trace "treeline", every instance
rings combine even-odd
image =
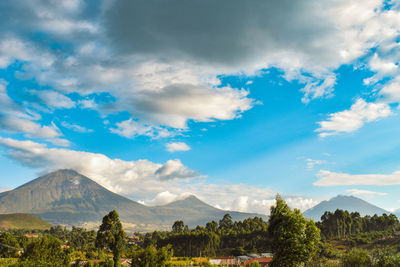
[[[366,216],[362,217],[358,212],[352,212],[350,213],[347,211],[337,209],[334,213],[326,211],[321,218],[321,221],[316,224],[320,228],[322,236],[327,239],[332,238],[343,238],[348,237],[362,233],[379,232],[393,232],[400,229],[400,223],[398,219],[395,215],[391,214],[390,215],[384,214],[380,216],[376,215],[372,216]]]
[[[144,246],[153,245],[159,248],[163,247],[167,245],[171,245],[175,256],[187,257],[206,256],[210,257],[218,255],[219,256],[242,255],[248,253],[267,252],[269,248],[268,235],[268,224],[260,217],[249,218],[242,221],[233,221],[230,215],[226,214],[219,222],[214,221],[207,223],[205,227],[199,226],[191,230],[185,225],[183,221],[176,221],[172,227],[172,231],[166,231],[162,232],[158,231],[146,234],[144,238]]]

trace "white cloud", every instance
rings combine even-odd
[[[167,151],[171,152],[180,151],[189,151],[190,149],[190,148],[186,143],[182,142],[174,142],[172,143],[167,143],[166,146]]]
[[[8,148],[10,157],[28,166],[38,168],[44,171],[63,169],[73,169],[93,179],[97,182],[115,192],[132,193],[139,191],[141,186],[150,191],[153,187],[160,188],[164,188],[163,184],[165,180],[188,179],[198,177],[198,173],[189,169],[178,160],[170,160],[163,164],[154,163],[148,160],[126,161],[118,159],[111,159],[104,155],[93,153],[54,148],[48,148],[43,144],[30,141],[19,141],[7,138],[0,138],[0,144]]]
[[[117,128],[110,128],[110,131],[121,136],[128,138],[133,138],[137,136],[142,135],[148,136],[152,138],[162,138],[174,136],[176,132],[166,129],[168,128],[144,124],[139,122],[131,119],[117,123],[116,124]]]
[[[395,102],[400,103],[400,76],[399,76],[385,84],[380,91],[380,94],[383,95],[385,100],[389,102]]]
[[[57,137],[61,135],[58,128],[53,124],[50,126],[43,126],[35,122],[26,119],[22,119],[14,117],[2,116],[4,117],[0,117],[0,127],[7,131],[17,133],[21,132],[26,134],[28,136],[43,138],[52,138]]]
[[[167,204],[171,202],[184,199],[191,195],[189,194],[191,193],[183,193],[178,195],[176,194],[171,193],[168,191],[164,191],[157,194],[154,199],[151,200],[143,203],[144,204],[152,206],[163,205]]]
[[[271,205],[274,204],[274,197],[276,193],[269,188],[244,184],[219,184],[207,183],[204,177],[199,179],[192,179],[200,176],[198,173],[191,170],[178,160],[170,160],[163,164],[156,163],[146,160],[126,161],[118,159],[111,159],[102,154],[55,148],[49,148],[42,144],[31,141],[19,141],[7,138],[0,138],[0,145],[6,148],[10,157],[23,164],[38,170],[42,173],[59,169],[68,168],[73,169],[94,180],[112,191],[120,193],[149,205],[160,205],[184,198],[192,194],[212,205],[231,210],[237,210],[267,214]],[[315,200],[298,196],[286,196],[286,200],[290,206],[304,210],[316,204]]]
[[[190,169],[183,165],[181,161],[177,159],[173,160],[169,160],[155,172],[156,177],[157,177],[161,180],[168,180],[177,178],[198,177],[199,175],[198,173]]]
[[[362,99],[358,99],[351,107],[349,110],[345,110],[340,112],[330,114],[328,120],[319,122],[317,123],[321,126],[315,131],[320,132],[318,136],[324,137],[341,133],[346,132],[350,132],[355,131],[360,128],[365,124],[363,123],[374,121],[380,118],[386,117],[392,114],[391,110],[389,105],[384,103],[369,103]]]
[[[353,189],[350,189],[346,190],[346,191],[354,195],[361,195],[378,196],[384,196],[388,194],[383,192],[378,192],[366,190]]]
[[[70,142],[66,139],[58,138],[63,135],[54,123],[48,126],[40,124],[37,120],[41,119],[41,116],[36,113],[22,107],[17,104],[8,96],[6,88],[7,84],[4,80],[0,79],[0,129],[10,133],[23,133],[26,137],[33,138],[41,138],[58,146],[69,146]]]
[[[314,160],[310,158],[307,158],[306,161],[306,168],[309,169],[314,169],[315,166],[325,164],[326,162],[326,160]]]
[[[2,3],[0,14],[21,19],[6,21],[7,26],[0,29],[0,63],[3,68],[18,60],[25,62],[22,70],[15,74],[20,78],[35,78],[41,86],[49,86],[64,94],[75,92],[85,96],[91,93],[107,92],[115,98],[115,103],[97,104],[82,102],[81,107],[98,109],[104,114],[123,110],[130,112],[131,118],[158,131],[164,126],[181,129],[186,128],[189,120],[198,121],[229,120],[237,118],[244,112],[252,108],[255,102],[248,97],[248,92],[230,87],[219,88],[221,75],[253,75],[262,69],[273,67],[281,69],[288,80],[297,80],[303,85],[303,103],[316,98],[332,96],[336,80],[335,70],[344,64],[351,64],[374,49],[376,55],[365,66],[373,71],[381,73],[378,77],[398,75],[393,63],[397,61],[399,47],[395,45],[399,26],[398,11],[395,7],[390,10],[384,9],[382,1],[377,0],[357,1],[298,1],[260,2],[255,5],[244,4],[240,1],[203,1],[201,6],[186,1],[179,9],[166,5],[154,7],[154,1],[138,2],[104,1],[96,12],[89,8],[88,3],[79,1],[64,5],[39,0],[34,2],[18,1]],[[50,40],[32,39],[25,33],[33,31],[48,34]],[[53,41],[68,41],[68,48],[61,47],[55,51],[48,46]],[[204,23],[203,12],[215,10],[208,14],[208,23]],[[127,28],[120,25],[132,25]]]
[[[86,128],[82,126],[75,124],[71,124],[65,121],[64,121],[60,124],[64,127],[71,130],[82,133],[89,133],[94,131],[91,129]]]
[[[400,171],[396,171],[391,174],[349,174],[337,172],[333,172],[325,170],[320,170],[317,176],[319,178],[316,182],[312,183],[317,186],[329,186],[352,185],[396,185],[400,184]]]
[[[53,108],[67,108],[65,109],[74,108],[76,105],[74,101],[73,101],[68,97],[60,93],[53,91],[48,90],[44,90],[38,91],[32,90],[31,92],[35,95],[36,95],[43,101],[46,106]]]

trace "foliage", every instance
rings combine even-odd
[[[349,236],[362,233],[382,231],[388,231],[392,232],[400,228],[400,223],[396,216],[392,214],[388,215],[384,214],[381,216],[376,215],[372,216],[368,216],[361,217],[358,212],[354,212],[350,213],[347,211],[337,209],[334,213],[326,211],[321,218],[321,222],[318,223],[318,226],[321,230],[322,235],[326,238],[338,238],[349,237]]]
[[[114,210],[104,217],[97,233],[96,242],[96,247],[101,248],[105,247],[110,249],[113,254],[114,266],[117,266],[121,257],[121,254],[126,244],[125,233],[120,222],[118,213]]]
[[[26,249],[22,255],[21,260],[25,265],[28,261],[30,263],[34,262],[41,265],[36,265],[39,266],[44,265],[53,264],[53,266],[62,266],[69,263],[69,255],[68,251],[61,248],[62,242],[58,239],[54,237],[50,236],[43,236],[45,237],[35,239],[30,243],[28,245]]]
[[[249,264],[245,266],[247,267],[261,267],[260,263],[256,261],[252,262]]]
[[[12,234],[5,232],[4,232],[0,234],[0,253],[1,257],[8,258],[14,257],[17,256],[19,249],[19,244],[17,240]]]
[[[352,250],[342,256],[342,261],[343,267],[365,267],[372,266],[372,262],[371,258],[366,250],[358,249],[352,249]]]
[[[211,257],[217,255],[242,255],[247,253],[268,251],[268,239],[267,224],[263,219],[258,217],[245,219],[244,221],[235,221],[234,223],[229,215],[225,215],[219,222],[224,226],[220,226],[218,222],[213,221],[206,224],[206,227],[197,226],[195,229],[181,231],[184,222],[175,222],[175,231],[169,232],[162,232],[156,231],[145,234],[144,243],[145,247],[152,245],[159,248],[167,245],[171,245],[175,255],[181,257],[188,256],[193,257],[204,256]]]
[[[276,201],[276,205],[271,207],[271,212],[269,220],[269,232],[272,239],[272,249],[274,256],[271,266],[300,266],[311,260],[315,255],[319,247],[320,239],[319,229],[315,225],[314,221],[305,219],[298,209],[292,211],[281,197],[277,194]]]
[[[172,232],[177,233],[182,233],[184,230],[184,222],[181,220],[177,220],[179,221],[175,221],[172,227]]]
[[[132,256],[132,262],[131,266],[134,267],[162,267],[167,266],[167,262],[171,259],[172,255],[172,252],[170,246],[164,247],[160,248],[162,249],[157,250],[154,246],[151,245],[146,248],[142,250],[135,251],[133,255]]]

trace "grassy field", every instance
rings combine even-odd
[[[38,217],[31,214],[16,213],[14,214],[0,214],[0,228],[3,229],[23,229],[34,230],[32,229],[41,230],[45,230],[50,228],[51,226],[52,225]]]

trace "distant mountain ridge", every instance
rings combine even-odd
[[[142,228],[151,229],[161,229],[170,228],[174,221],[182,220],[191,227],[204,224],[209,221],[221,219],[225,213],[230,213],[234,220],[242,220],[246,218],[258,216],[266,218],[266,216],[258,214],[227,211],[215,208],[193,196],[161,206],[152,207],[146,206],[110,191],[88,178],[72,170],[60,170],[37,178],[12,190],[0,193],[0,213],[26,213],[33,214],[53,224],[72,225],[78,225],[100,222],[103,216],[113,209],[117,210],[122,222],[134,225],[136,229]]]
[[[376,215],[382,215],[383,213],[390,214],[390,212],[378,207],[363,200],[359,198],[352,196],[339,195],[339,196],[333,198],[327,201],[322,201],[317,205],[305,211],[303,214],[305,217],[310,218],[316,221],[319,221],[322,215],[327,211],[333,212],[338,209],[346,210],[350,212],[359,212],[361,216],[378,214]]]

